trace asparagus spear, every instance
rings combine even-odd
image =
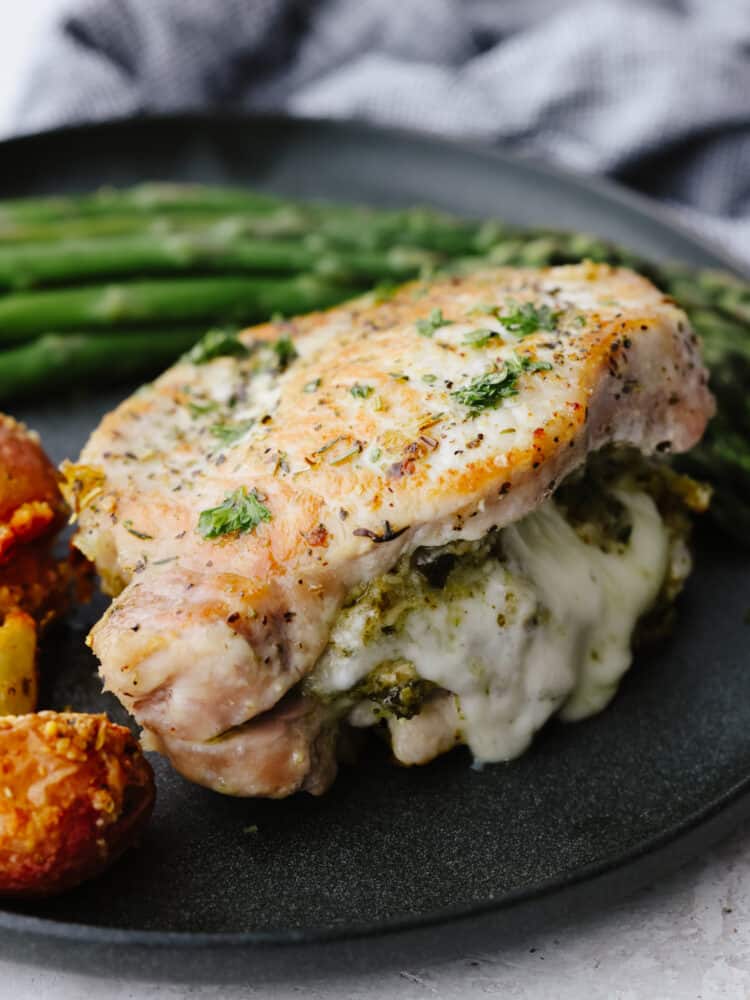
[[[0,222],[0,246],[17,246],[29,243],[61,243],[66,240],[90,239],[134,234],[159,236],[186,231],[202,233],[236,216],[186,213],[172,214],[158,214],[150,216],[135,214],[114,214],[65,218],[49,221],[24,221]],[[245,226],[259,221],[262,217],[254,218],[238,216],[238,220]]]
[[[311,275],[301,275],[287,280],[227,277],[223,276],[138,282],[13,294],[0,298],[0,345],[16,343],[45,332],[115,327],[121,325],[215,322],[248,323],[265,319],[277,311],[292,314],[329,306],[355,294],[357,288],[329,282]]]
[[[93,216],[74,216],[46,221],[3,221],[0,202],[0,245],[21,245],[27,243],[60,243],[66,240],[89,240],[111,236],[134,235],[159,237],[174,233],[184,233],[198,236],[215,233],[226,236],[271,237],[291,237],[298,239],[318,234],[325,222],[313,217],[304,207],[282,206],[261,214],[233,210],[230,214],[223,210],[198,212],[186,211],[177,213],[159,212],[148,215],[136,213],[124,214],[117,212]]]
[[[173,234],[159,237],[152,235],[135,235],[0,248],[0,287],[19,289],[48,284],[76,283],[112,277],[198,271],[266,273],[317,273],[334,279],[372,281],[406,279],[426,269],[434,269],[441,259],[430,251],[394,246],[382,251],[351,250],[345,253],[323,247],[319,251],[299,241],[250,239],[215,230],[201,235]]]
[[[105,215],[112,213],[149,215],[156,211],[167,212],[230,212],[234,210],[260,212],[272,210],[280,204],[281,199],[249,190],[189,184],[156,183],[144,183],[128,189],[105,188],[92,193],[45,197],[34,197],[5,200],[0,207],[0,225],[23,222],[47,222],[74,217]]]
[[[51,222],[0,223],[0,252],[32,250],[25,244],[46,244],[49,252],[64,247],[68,241],[96,241],[110,237],[132,236],[157,241],[176,235],[189,239],[218,241],[246,239],[292,240],[310,250],[322,250],[330,252],[354,251],[384,253],[399,246],[418,249],[442,255],[459,256],[483,252],[482,227],[435,224],[429,229],[418,226],[403,216],[374,219],[363,213],[361,217],[336,218],[289,206],[262,215],[242,214],[193,215],[187,213],[146,217],[135,214],[130,216],[112,215],[63,219]]]
[[[59,220],[117,215],[121,216],[189,213],[195,215],[216,214],[264,214],[292,209],[320,219],[357,222],[367,217],[376,226],[402,224],[415,231],[430,231],[436,226],[460,231],[467,228],[474,233],[482,224],[469,222],[431,208],[418,207],[401,210],[381,210],[339,203],[313,202],[302,203],[295,200],[245,189],[170,183],[145,183],[128,189],[105,188],[92,193],[49,197],[34,197],[6,200],[0,203],[0,227],[28,223],[52,223]]]
[[[460,219],[433,209],[421,207],[388,211],[348,205],[325,203],[306,203],[242,190],[183,185],[149,184],[123,191],[105,190],[87,195],[73,195],[56,198],[31,198],[0,202],[0,242],[42,241],[69,237],[80,238],[130,232],[143,232],[142,226],[150,228],[155,217],[160,225],[182,227],[187,221],[197,225],[231,220],[249,234],[268,234],[297,236],[315,233],[342,244],[380,250],[396,243],[449,253],[480,252],[497,241],[506,228],[497,222],[474,222]]]
[[[96,379],[97,384],[131,378],[141,378],[154,374],[170,363],[198,339],[200,332],[195,330],[153,331],[138,330],[114,334],[47,334],[29,343],[0,354],[0,402],[31,395],[48,390],[86,384],[86,379]]]

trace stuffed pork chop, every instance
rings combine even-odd
[[[629,271],[588,263],[542,270],[495,269],[404,286],[383,302],[371,296],[322,312],[233,334],[212,332],[188,356],[105,418],[67,474],[69,495],[80,517],[76,544],[95,564],[114,601],[90,637],[105,683],[144,727],[146,739],[190,779],[231,795],[285,796],[299,789],[322,792],[335,776],[337,738],[350,727],[378,726],[403,764],[423,763],[463,742],[480,762],[508,760],[521,753],[552,713],[576,720],[604,708],[630,663],[633,639],[664,613],[689,571],[686,509],[706,504],[701,488],[666,468],[663,455],[688,449],[699,440],[713,406],[696,338],[684,314],[643,278]]]

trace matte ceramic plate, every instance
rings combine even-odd
[[[218,970],[230,948],[259,956],[258,943],[294,943],[368,935],[489,913],[513,921],[515,913],[548,910],[573,887],[580,889],[575,899],[624,891],[698,850],[750,811],[750,701],[747,696],[746,612],[750,604],[750,577],[744,556],[719,537],[703,531],[696,571],[681,602],[679,626],[670,642],[641,654],[611,707],[594,719],[573,725],[550,724],[525,756],[511,764],[472,768],[468,754],[459,750],[423,769],[396,769],[374,745],[355,770],[344,768],[332,791],[318,800],[303,794],[282,802],[232,800],[189,785],[157,758],[158,807],[146,838],[106,875],[54,901],[6,907],[0,914],[5,939],[59,961],[111,946],[109,954],[164,953],[198,948]],[[462,213],[597,232],[656,259],[674,256],[698,265],[727,266],[714,252],[660,219],[651,206],[614,188],[499,155],[432,139],[350,125],[270,119],[184,118],[107,124],[24,139],[0,145],[0,196],[88,189],[104,184],[128,185],[145,178],[241,183],[300,196],[323,196],[389,205],[431,203]],[[100,600],[49,636],[45,652],[46,704],[123,713],[100,692],[92,656],[83,647],[83,637],[104,606]],[[101,393],[93,385],[87,392],[19,408],[15,412],[39,430],[54,460],[76,455],[86,436],[125,390]]]

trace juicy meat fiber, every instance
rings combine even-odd
[[[106,682],[184,774],[213,788],[240,795],[285,795],[299,788],[321,791],[335,774],[333,724],[321,706],[292,690],[317,662],[341,604],[354,586],[390,569],[404,552],[461,538],[476,539],[531,512],[592,451],[612,442],[634,445],[643,452],[688,450],[699,438],[713,407],[695,336],[684,314],[644,279],[629,271],[587,263],[543,270],[498,269],[406,286],[384,303],[364,298],[332,310],[244,332],[247,346],[292,336],[298,355],[283,371],[258,362],[262,347],[248,358],[220,357],[202,364],[180,362],[105,418],[67,475],[81,521],[76,545],[96,564],[111,592],[120,592],[90,638]],[[200,515],[240,487],[256,491],[271,516],[250,531],[205,538],[197,530]],[[516,393],[474,410],[463,389],[515,356],[528,366],[516,376]],[[543,328],[521,337],[497,321],[532,302]]]

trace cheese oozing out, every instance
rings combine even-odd
[[[345,713],[353,725],[369,725],[386,718],[395,754],[410,763],[408,750],[399,751],[404,737],[439,690],[454,695],[440,722],[456,730],[447,743],[466,742],[478,762],[508,761],[525,751],[536,731],[557,711],[566,720],[580,719],[604,709],[632,661],[631,643],[638,621],[653,607],[668,584],[675,591],[690,571],[690,558],[683,538],[665,520],[651,495],[640,485],[625,478],[608,488],[609,501],[621,510],[629,526],[624,541],[603,545],[580,532],[554,497],[547,500],[531,514],[478,543],[457,543],[442,550],[452,567],[439,586],[433,585],[411,564],[371,585],[340,613],[325,650],[308,682],[309,689]],[[430,692],[411,711],[389,711],[370,696],[364,682],[379,672],[391,677],[405,672]],[[437,749],[446,749],[445,733],[436,740]]]

